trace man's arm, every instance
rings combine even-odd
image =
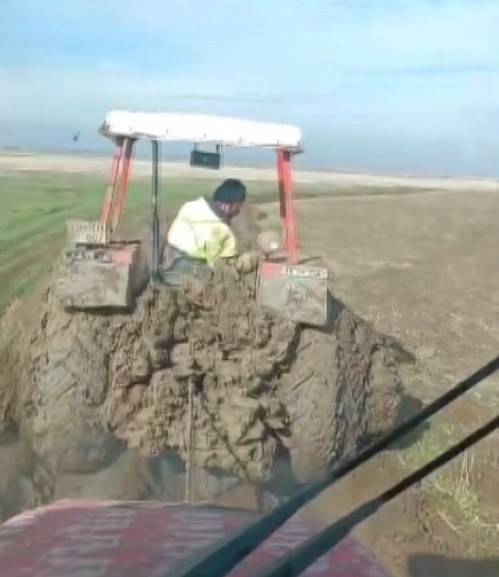
[[[216,261],[222,258],[227,259],[232,258],[237,256],[237,242],[235,237],[231,230],[227,227],[220,227],[215,230],[212,236],[205,244],[206,259],[209,266],[213,266]]]

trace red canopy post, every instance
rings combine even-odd
[[[130,138],[126,139],[125,148],[125,155],[122,167],[120,182],[117,196],[113,200],[111,210],[111,232],[115,232],[117,230],[122,214],[124,202],[126,196],[131,173],[134,145],[136,140]]]
[[[116,141],[116,144],[112,162],[111,169],[101,214],[101,220],[104,224],[108,225],[110,221],[113,200],[115,195],[121,160],[123,153],[124,138],[121,138]]]
[[[298,260],[298,245],[296,225],[296,220],[294,210],[292,184],[291,161],[291,154],[289,150],[277,149],[277,165],[279,189],[280,212],[283,235],[283,245],[287,255],[287,259],[290,264],[297,264]]]

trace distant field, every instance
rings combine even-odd
[[[98,218],[102,203],[109,166],[109,158],[65,155],[46,155],[38,154],[18,155],[1,153],[0,158],[0,287],[0,312],[12,298],[26,293],[47,270],[63,243],[65,220],[72,218]],[[443,191],[497,191],[497,181],[475,179],[430,179],[406,177],[389,177],[364,174],[345,174],[330,172],[311,172],[297,170],[294,174],[297,196],[301,198],[326,195],[353,200],[374,196],[410,196],[434,190]],[[163,212],[174,211],[181,201],[212,191],[217,181],[229,176],[241,178],[248,184],[250,198],[268,201],[276,199],[275,168],[226,167],[220,172],[199,169],[194,171],[186,164],[174,163],[163,163],[161,170],[164,177],[161,198]],[[123,221],[123,232],[135,229],[146,221],[150,198],[150,162],[137,160],[134,164],[134,177],[126,202]]]
[[[10,170],[0,175],[0,196],[1,200],[0,223],[0,313],[12,299],[28,292],[49,269],[64,241],[66,220],[74,218],[90,219],[99,218],[107,180],[104,172],[74,172],[45,170]],[[181,176],[174,178],[170,175],[161,182],[160,211],[165,215],[176,211],[180,203],[203,194],[210,194],[216,185],[213,175],[205,179],[198,177],[192,179]],[[138,173],[131,183],[125,203],[121,231],[126,234],[147,225],[151,196],[151,183],[145,173]],[[268,179],[260,181],[251,180],[247,183],[249,200],[268,201],[277,200],[277,184]],[[296,197],[315,197],[332,189],[323,183],[301,183],[296,186]],[[340,196],[350,196],[358,193],[347,187],[335,187],[334,194]],[[372,187],[363,187],[363,194],[372,195],[383,193],[383,189]],[[391,194],[411,193],[414,189],[389,189]]]
[[[0,219],[0,310],[6,306],[10,300],[28,291],[47,270],[63,243],[65,232],[65,220],[73,218],[99,218],[105,187],[105,180],[80,175],[41,173],[37,175],[18,173],[0,177],[1,212]],[[132,183],[126,202],[123,220],[123,230],[137,229],[146,219],[150,201],[150,183],[146,178]],[[191,182],[169,181],[162,198],[175,205],[181,200],[201,193],[207,189],[203,181]]]
[[[13,172],[5,175],[0,175],[0,196],[1,200],[0,223],[0,312],[12,299],[28,292],[50,267],[64,241],[65,221],[72,218],[94,219],[99,217],[107,180],[96,175],[44,172],[33,173],[25,172]],[[122,225],[123,233],[135,231],[147,222],[151,196],[150,180],[144,176],[132,181],[125,203]],[[179,179],[166,179],[162,184],[160,201],[162,214],[175,211],[181,202],[212,191],[214,187],[214,181]],[[249,185],[251,196],[276,198],[275,186],[270,183],[253,183]]]

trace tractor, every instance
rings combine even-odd
[[[293,321],[314,326],[324,326],[328,320],[328,270],[324,267],[305,264],[299,259],[296,216],[294,207],[291,163],[294,156],[302,152],[300,128],[293,126],[195,114],[155,113],[112,111],[106,117],[100,128],[100,133],[115,144],[111,170],[99,221],[70,220],[67,224],[66,266],[58,284],[58,293],[65,308],[78,310],[93,309],[124,311],[132,309],[136,298],[148,283],[156,283],[161,279],[160,263],[161,259],[159,205],[160,177],[160,143],[187,142],[193,146],[190,156],[190,166],[216,170],[222,167],[222,150],[227,147],[251,148],[272,150],[276,153],[278,192],[282,230],[282,250],[273,252],[261,260],[257,277],[257,299],[262,306],[271,308]],[[142,252],[139,241],[123,240],[119,235],[119,228],[132,171],[134,147],[138,140],[150,140],[152,145],[151,247]],[[148,254],[148,266],[144,266],[142,254]]]

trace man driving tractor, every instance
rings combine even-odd
[[[202,197],[185,203],[178,212],[169,229],[163,263],[163,270],[181,273],[187,273],[212,267],[219,259],[233,260],[237,270],[241,272],[248,272],[256,268],[258,261],[258,252],[250,251],[239,255],[237,239],[231,227],[232,219],[239,214],[246,200],[246,186],[239,180],[230,178],[226,180],[216,188],[211,198]]]

